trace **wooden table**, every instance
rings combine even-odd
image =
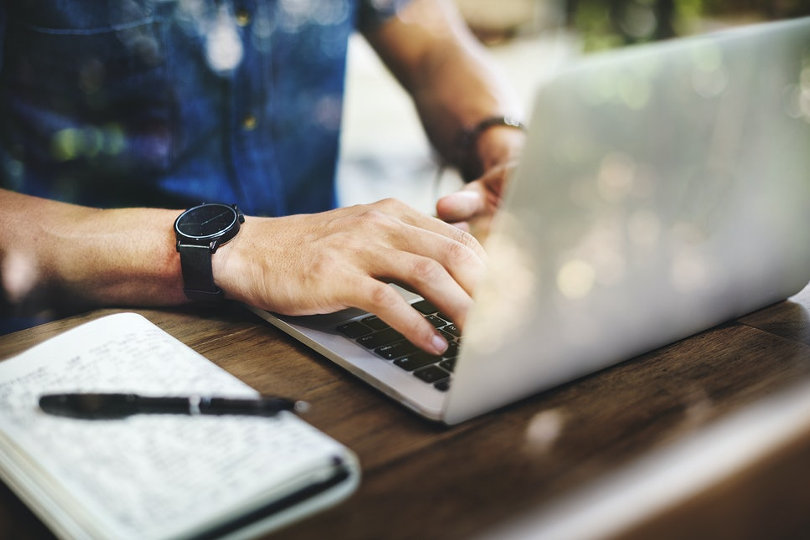
[[[638,538],[730,537],[739,538],[794,537],[810,530],[810,415],[793,423],[785,410],[810,393],[810,339],[810,286],[791,299],[593,375],[449,429],[422,420],[236,305],[215,311],[169,310],[135,310],[259,391],[298,397],[313,404],[306,420],[352,448],[362,461],[363,479],[357,492],[348,501],[277,533],[280,538],[466,538],[472,536],[511,537],[599,534]],[[48,531],[9,489],[0,484],[0,538],[49,537]],[[100,310],[0,337],[0,359],[8,357],[77,324],[118,310]],[[734,462],[730,455],[759,445],[764,447],[715,479],[711,474]],[[669,502],[650,511],[639,504],[651,500],[639,486],[661,479],[649,492]],[[612,499],[627,515],[618,518],[605,501]],[[702,456],[709,466],[695,469],[690,461]],[[749,431],[754,436],[736,443],[731,436]],[[687,491],[666,495],[684,479]],[[779,419],[786,420],[777,436],[772,432]],[[683,471],[667,481],[666,472]]]

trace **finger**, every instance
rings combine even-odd
[[[394,207],[389,210],[403,222],[416,227],[441,235],[464,245],[476,252],[481,259],[486,259],[486,254],[482,246],[471,234],[440,219],[429,216],[395,200]]]
[[[394,260],[399,260],[397,252],[404,252],[438,261],[468,295],[472,293],[485,269],[486,253],[472,235],[441,221],[393,203],[383,202],[359,209],[350,218],[339,237],[335,236],[331,243],[341,260],[354,261],[353,265],[361,274],[387,277],[398,276],[396,272],[389,272]],[[383,251],[393,250],[394,254],[390,256],[382,256]],[[402,213],[403,217],[396,216],[396,212]]]
[[[436,206],[437,216],[442,220],[448,222],[455,222],[466,221],[472,218],[479,213],[485,211],[485,200],[480,192],[471,190],[462,190],[445,196],[438,200]]]
[[[450,222],[451,225],[461,230],[469,233],[471,232],[470,223],[467,221],[460,221],[456,222]]]
[[[394,329],[402,334],[404,338],[430,354],[441,355],[448,347],[447,341],[434,327],[397,292],[390,286],[376,279],[368,278],[354,288],[357,294],[356,302],[350,302],[350,304],[376,315]]]
[[[402,231],[402,235],[394,244],[394,248],[437,262],[468,295],[472,295],[485,270],[485,259],[481,257],[477,251],[461,243],[436,233],[408,225],[406,230]],[[411,261],[400,259],[399,264],[406,264]],[[398,257],[397,253],[392,257]],[[419,271],[420,267],[414,270]]]
[[[460,328],[464,326],[467,314],[473,303],[472,293],[464,289],[438,261],[429,258],[392,250],[386,253],[385,262],[381,261],[379,269],[375,269],[376,277],[392,280],[418,293],[429,300],[452,319]]]

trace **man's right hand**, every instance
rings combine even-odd
[[[474,237],[458,228],[421,213],[394,199],[388,199],[371,204],[348,207],[322,213],[274,218],[248,218],[237,236],[218,250],[212,258],[215,282],[226,292],[227,297],[282,314],[303,315],[329,313],[349,307],[355,307],[374,313],[416,345],[433,354],[440,354],[447,346],[445,339],[387,283],[395,282],[424,296],[462,328],[472,301],[472,292],[484,270],[485,253]]]

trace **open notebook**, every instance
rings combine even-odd
[[[276,528],[347,497],[359,483],[359,466],[353,452],[287,411],[273,417],[226,416],[142,415],[110,420],[87,420],[46,415],[37,405],[40,394],[56,392],[132,392],[147,395],[218,395],[253,398],[257,392],[137,314],[123,313],[94,320],[53,338],[13,358],[0,363],[0,478],[61,538],[129,539],[251,537]]]
[[[405,343],[382,343],[393,334],[376,319],[354,310],[326,316],[291,318],[257,310],[260,316],[424,416],[452,424],[601,369],[787,297],[801,289],[810,277],[810,18],[759,25],[599,55],[571,66],[537,91],[525,150],[487,244],[491,262],[487,277],[475,293],[476,302],[455,357],[428,362]],[[452,339],[459,332],[438,314],[431,314]]]

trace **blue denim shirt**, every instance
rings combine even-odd
[[[0,176],[2,187],[29,194],[99,207],[141,206],[184,207],[204,201],[235,202],[250,215],[279,215],[326,210],[335,206],[334,179],[338,148],[348,37],[354,29],[370,29],[395,13],[398,0],[124,0],[104,2],[78,2],[67,0],[27,0],[20,2],[0,2],[2,61],[0,68]]]

